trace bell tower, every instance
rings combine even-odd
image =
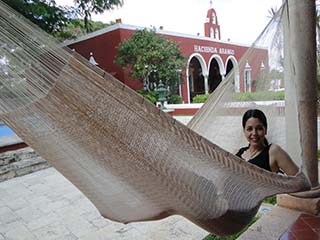
[[[218,24],[218,20],[217,15],[215,11],[212,7],[212,0],[210,0],[210,8],[207,12],[207,15],[206,20],[204,26],[205,32],[205,36],[211,38],[220,40],[221,38],[220,29],[220,25]]]

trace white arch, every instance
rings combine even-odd
[[[213,55],[212,55],[210,59],[208,64],[208,68],[210,68],[211,62],[214,58],[216,60],[219,66],[220,75],[224,76],[225,74],[225,69],[224,64],[222,59],[219,55],[215,54]]]
[[[208,73],[208,72],[205,60],[201,54],[197,53],[194,53],[190,55],[187,63],[187,69],[188,69],[190,62],[193,57],[197,58],[199,62],[202,69],[202,71],[203,75]]]
[[[227,65],[229,61],[231,61],[234,67],[234,68],[238,67],[238,63],[237,59],[233,56],[229,56],[226,60],[225,65],[225,71],[227,70]],[[225,75],[226,73],[226,72],[223,74]]]
[[[236,92],[240,92],[240,80],[239,69],[239,65],[237,59],[233,56],[229,56],[226,60],[225,64],[225,68],[227,71],[227,65],[229,61],[231,61],[233,65],[234,77],[234,91]],[[226,72],[225,71],[225,74],[226,76]]]
[[[208,70],[206,65],[205,60],[202,55],[201,55],[198,53],[194,53],[190,55],[187,62],[186,73],[187,90],[188,96],[188,103],[190,103],[190,94],[189,77],[189,66],[192,58],[195,57],[199,62],[202,70],[202,74],[205,76],[209,75],[208,74]]]

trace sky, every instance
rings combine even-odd
[[[103,14],[95,15],[91,18],[96,21],[101,21],[107,23],[116,19],[121,18],[124,24],[134,25],[142,27],[154,27],[158,28],[163,25],[164,30],[169,31],[188,34],[204,36],[204,24],[207,11],[210,7],[210,0],[124,0],[124,5],[111,11],[107,11]],[[212,0],[212,6],[216,12],[221,31],[221,40],[226,40],[230,39],[231,42],[250,44],[255,40],[267,24],[270,19],[270,15],[268,11],[272,8],[279,8],[283,0]],[[55,0],[58,5],[73,5],[73,0]]]

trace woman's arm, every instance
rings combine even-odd
[[[273,172],[277,172],[281,170],[287,175],[295,175],[299,171],[298,167],[290,157],[287,152],[283,150],[280,146],[276,144],[272,144],[270,147],[269,152],[269,160],[271,169]]]

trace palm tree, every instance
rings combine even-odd
[[[273,18],[276,14],[278,11],[277,7],[271,7],[268,11],[269,15],[266,17],[270,18]]]
[[[320,0],[315,0],[316,4],[316,25],[317,43],[317,79],[318,101],[318,108],[320,108]],[[269,15],[266,17],[270,18],[273,18],[276,14],[278,10],[277,7],[273,7],[268,10]]]

